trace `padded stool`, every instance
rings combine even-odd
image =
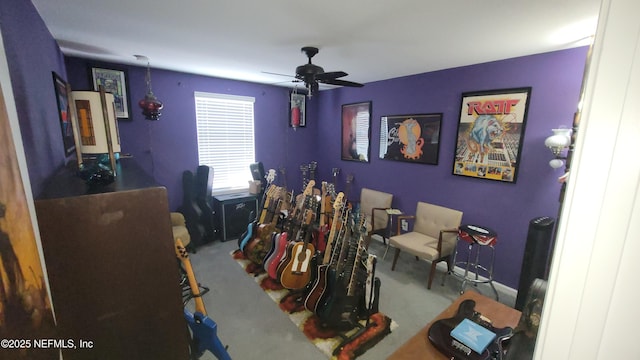
[[[499,299],[498,293],[493,283],[493,268],[495,257],[495,246],[497,242],[497,234],[494,230],[484,227],[466,224],[459,227],[456,245],[458,241],[463,241],[467,243],[467,249],[466,260],[458,260],[459,252],[457,246],[454,252],[452,263],[454,265],[448,273],[462,279],[460,294],[464,292],[467,283],[471,283],[475,285],[482,283],[488,283],[491,287],[498,301]],[[480,263],[480,252],[490,252],[490,258],[489,263],[482,265]],[[464,269],[464,274],[456,273],[454,269],[456,265]]]

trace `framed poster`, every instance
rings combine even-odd
[[[11,128],[18,125],[17,116],[10,116],[8,112],[15,113],[15,105],[5,101],[5,94],[0,90],[0,262],[0,332],[2,339],[0,359],[59,359],[59,349],[53,346],[48,349],[34,347],[33,339],[50,339],[61,335],[54,321],[50,298],[46,283],[46,275],[44,271],[36,237],[37,228],[35,214],[31,209],[32,199],[27,194],[28,175],[25,161],[17,155],[24,152],[22,142],[14,140],[21,135],[13,133]],[[8,79],[8,70],[0,69],[2,80]]]
[[[530,87],[521,88],[476,92],[463,93],[458,128],[453,174],[457,175],[494,180],[510,183],[516,183],[522,145],[531,91]]]
[[[380,149],[379,158],[383,159],[416,163],[438,165],[440,132],[442,116],[442,113],[434,113],[432,114],[402,115],[382,116],[380,124]]]
[[[371,101],[342,105],[341,120],[342,129],[341,144],[341,159],[350,161],[369,162],[370,146]]]
[[[56,72],[52,72],[58,112],[62,135],[65,154],[67,157],[73,153],[76,147],[74,138],[73,127],[71,121],[69,102],[67,90],[67,84]]]
[[[306,96],[303,94],[295,92],[291,92],[290,97],[290,109],[289,126],[294,128],[301,127],[306,127]]]
[[[130,119],[130,104],[128,98],[128,92],[129,94],[127,75],[124,70],[107,69],[98,67],[91,67],[91,73],[94,91],[99,91],[99,85],[104,85],[105,91],[113,94],[115,99],[116,115],[118,119]]]

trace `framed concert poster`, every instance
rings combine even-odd
[[[119,119],[130,119],[130,104],[128,98],[129,89],[126,71],[122,70],[108,69],[97,67],[91,67],[91,73],[94,91],[98,91],[100,85],[103,85],[105,91],[113,94],[114,96],[116,111],[116,117]]]
[[[294,128],[301,127],[306,127],[306,96],[303,94],[295,92],[291,92],[290,97],[290,109],[289,126]]]
[[[341,159],[350,161],[369,162],[370,146],[371,103],[371,101],[342,105],[341,120],[342,129],[341,144]]]
[[[67,157],[73,153],[76,147],[74,138],[73,127],[71,121],[68,95],[67,90],[67,84],[56,72],[52,72],[58,112],[62,135],[65,154]]]
[[[454,163],[453,174],[458,175],[499,181],[509,183],[516,183],[517,177],[531,91],[530,87],[510,89],[463,93],[462,97]]]
[[[380,128],[380,149],[379,158],[383,159],[415,163],[437,165],[439,154],[439,144],[442,113],[434,113],[432,114],[402,115],[385,116],[381,117]]]

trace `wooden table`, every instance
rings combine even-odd
[[[446,309],[393,353],[388,359],[399,360],[405,359],[410,360],[421,359],[440,360],[449,360],[446,356],[441,353],[432,345],[428,339],[428,330],[433,322],[440,319],[453,317],[457,313],[460,303],[467,299],[473,299],[476,303],[475,310],[492,320],[493,326],[500,328],[508,326],[515,328],[519,321],[521,315],[520,311],[514,309],[492,299],[486,297],[472,290],[469,290],[459,297]]]

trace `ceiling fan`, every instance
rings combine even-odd
[[[342,86],[353,87],[362,87],[365,85],[350,81],[339,79],[348,75],[345,71],[341,71],[325,72],[323,68],[311,62],[312,57],[318,53],[319,49],[315,47],[305,46],[301,50],[308,58],[308,63],[300,66],[296,67],[295,79],[294,82],[299,81],[304,83],[309,97],[317,92],[319,88],[319,83]]]

